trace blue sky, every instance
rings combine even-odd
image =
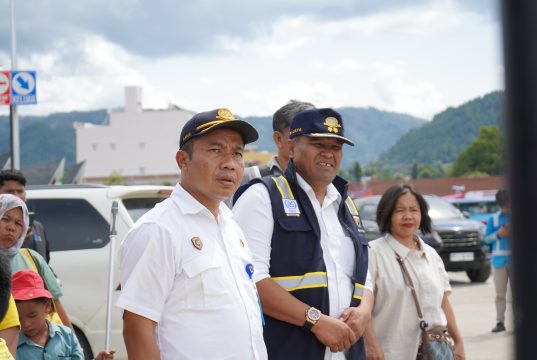
[[[449,106],[454,106],[503,87],[503,63],[497,0],[340,0],[336,2],[320,0],[275,0],[271,1],[205,0],[178,1],[106,0],[81,1],[63,0],[16,0],[18,68],[38,70],[38,105],[19,107],[20,114],[47,114],[51,112],[119,107],[123,105],[123,86],[134,85],[143,87],[143,103],[145,108],[165,108],[171,103],[197,112],[224,106],[241,115],[269,115],[291,98],[310,101],[319,106],[373,106],[383,110],[402,112],[428,119]],[[10,70],[9,4],[7,0],[0,3],[0,68]],[[0,114],[7,114],[7,107],[2,106]]]

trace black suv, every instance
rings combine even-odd
[[[438,252],[442,259],[447,271],[465,271],[472,282],[485,282],[491,273],[490,254],[487,247],[482,240],[485,229],[483,224],[466,218],[458,209],[448,202],[436,196],[426,194],[425,198],[429,206],[429,214],[433,223],[433,233],[425,235],[417,233],[424,241]],[[382,236],[376,223],[376,211],[380,195],[355,199],[367,236],[370,241]]]

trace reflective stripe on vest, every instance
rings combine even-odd
[[[359,232],[365,232],[365,229],[363,229],[360,218],[358,210],[354,202],[350,196],[349,195],[345,201],[347,208],[352,216],[353,219],[356,225]]]
[[[493,252],[492,250],[492,255],[495,256],[506,256],[511,255],[511,251],[509,250],[494,250]]]
[[[287,216],[300,216],[300,210],[297,202],[292,192],[287,179],[283,176],[276,177],[271,177],[274,182],[281,195],[284,210]]]
[[[357,283],[354,284],[354,289],[353,298],[355,298],[361,300],[364,292],[364,285]]]
[[[301,289],[328,287],[327,272],[310,272],[312,273],[307,273],[301,276],[294,276],[276,277],[270,278],[283,288],[289,292]]]

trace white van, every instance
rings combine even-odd
[[[110,186],[88,185],[61,185],[49,186],[27,187],[27,199],[28,208],[35,213],[35,219],[43,223],[50,244],[51,256],[50,264],[60,280],[64,294],[61,300],[69,315],[85,353],[86,359],[92,359],[99,351],[104,350],[110,240],[111,207],[114,200],[118,200],[119,208],[117,222],[116,250],[129,229],[137,219],[157,203],[168,197],[173,188],[168,186]],[[112,326],[111,347],[117,349],[116,359],[127,359],[122,333],[121,311],[114,306],[112,316]],[[118,260],[116,256],[115,267],[115,283],[119,284]],[[116,299],[120,290],[116,290],[114,296]]]

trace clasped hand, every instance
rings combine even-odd
[[[350,307],[343,311],[339,319],[324,315],[321,318],[312,329],[312,331],[319,341],[328,347],[333,352],[340,352],[348,349],[361,338],[370,319],[370,314],[362,311],[358,308],[354,307]]]

